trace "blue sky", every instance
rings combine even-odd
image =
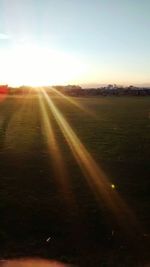
[[[85,70],[73,77],[73,76],[66,78],[66,82],[74,82],[84,84],[119,83],[124,84],[150,84],[150,36],[149,32],[150,26],[150,19],[149,15],[150,9],[150,0],[92,0],[12,0],[0,0],[0,57],[3,51],[5,55],[19,45],[26,44],[44,49],[47,48],[55,50],[55,55],[62,53],[68,56],[66,60],[71,56],[79,62],[75,65],[77,69],[79,64],[85,66]],[[68,62],[74,66],[74,60]],[[10,64],[8,58],[6,63]],[[7,73],[9,77],[10,69]],[[60,83],[62,79],[57,79]],[[31,57],[29,54],[29,62]],[[59,61],[57,57],[58,65]],[[61,66],[63,65],[61,60]]]

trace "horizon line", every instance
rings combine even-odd
[[[75,83],[62,84],[58,84],[36,85],[23,84],[21,85],[13,85],[5,83],[0,83],[0,86],[5,86],[14,88],[27,87],[35,88],[46,87],[63,86],[79,86],[83,89],[94,88],[98,88],[105,87],[110,85],[115,87],[127,87],[131,86],[136,87],[150,87],[150,83],[119,83],[77,83],[79,84]]]

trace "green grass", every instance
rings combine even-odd
[[[39,106],[38,97],[9,97],[4,101],[0,103],[0,212],[1,216],[0,227],[1,257],[10,257],[24,255],[60,258],[68,261],[72,259],[78,262],[80,258],[88,259],[90,254],[95,263],[99,258],[109,266],[136,266],[136,257],[130,252],[130,248],[124,236],[116,228],[115,237],[111,238],[111,232],[116,227],[107,212],[102,211],[88,187],[84,178],[71,153],[56,122],[47,106],[47,109],[57,140],[70,176],[71,187],[76,197],[78,212],[66,208],[63,200],[58,190],[44,133],[42,126],[42,118]],[[105,171],[111,182],[115,184],[118,191],[135,213],[139,221],[143,226],[143,233],[149,233],[149,227],[150,220],[149,213],[150,199],[149,195],[150,175],[149,159],[150,155],[150,97],[119,97],[73,98],[80,105],[95,114],[91,116],[59,97],[54,97],[53,101],[69,123],[82,142],[97,162]],[[51,235],[51,242],[47,244],[46,239]],[[119,265],[120,261],[124,261],[125,265]],[[108,255],[112,262],[107,263]],[[143,251],[147,251],[146,244]]]

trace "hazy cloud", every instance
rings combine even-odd
[[[10,36],[9,35],[4,33],[0,33],[0,40],[5,40],[10,39]]]

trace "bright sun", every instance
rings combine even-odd
[[[74,56],[59,51],[53,50],[46,48],[38,47],[34,45],[20,45],[8,50],[5,49],[0,55],[0,60],[1,62],[0,67],[0,71],[2,79],[1,82],[10,84],[14,86],[25,85],[37,86],[57,84],[63,84],[71,82],[76,80],[78,82],[80,78],[86,71],[86,67],[78,58],[72,57]]]

